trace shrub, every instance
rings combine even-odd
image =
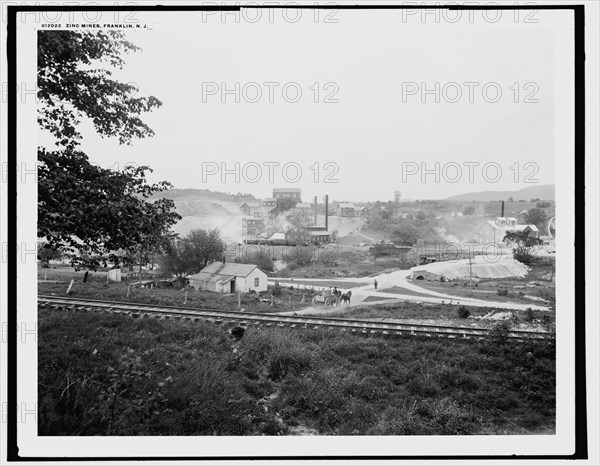
[[[524,318],[525,322],[532,322],[534,318],[534,314],[532,309],[531,308],[527,308],[525,312]]]
[[[490,330],[489,333],[490,340],[495,344],[502,345],[507,342],[511,327],[508,321],[497,322]]]
[[[280,296],[282,292],[282,287],[278,284],[277,284],[273,287],[272,292],[273,296]]]
[[[497,290],[497,292],[498,296],[502,296],[505,297],[509,295],[508,291],[509,290],[505,288],[501,288]]]
[[[461,305],[457,311],[457,316],[462,319],[467,319],[470,315],[470,311],[463,305]]]
[[[279,380],[290,374],[298,374],[311,367],[313,360],[313,354],[308,352],[306,346],[295,335],[278,332],[253,332],[242,340],[240,351],[242,364],[248,366],[254,366],[268,378],[275,381]]]

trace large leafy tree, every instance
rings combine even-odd
[[[111,78],[112,72],[108,67],[121,69],[124,65],[123,54],[141,50],[125,39],[122,32],[116,31],[81,32],[77,31],[38,31],[38,98],[40,102],[38,109],[38,121],[41,127],[47,130],[55,136],[59,145],[70,147],[78,144],[81,136],[77,128],[83,116],[89,117],[93,123],[96,130],[102,136],[117,137],[121,144],[130,144],[133,138],[142,138],[155,134],[140,118],[140,114],[163,105],[156,97],[137,97],[137,87],[133,84],[119,82]]]
[[[547,225],[548,217],[545,210],[537,207],[529,210],[524,216],[524,220],[527,224],[531,224],[536,225],[539,230],[545,229]]]
[[[224,242],[221,238],[219,230],[215,228],[211,230],[197,229],[190,230],[183,238],[171,242],[165,249],[166,253],[161,260],[161,267],[164,272],[182,279],[188,275],[197,273],[206,266],[209,262],[222,260],[224,256],[226,247]]]
[[[139,49],[127,41],[121,32],[38,31],[38,120],[40,127],[48,131],[56,138],[57,150],[52,151],[38,147],[38,237],[44,237],[51,248],[61,248],[84,265],[94,267],[108,259],[117,260],[114,252],[124,250],[142,260],[150,254],[165,249],[171,235],[170,228],[180,217],[175,213],[173,201],[166,199],[148,199],[154,194],[170,188],[168,181],[149,185],[145,179],[150,167],[127,167],[120,171],[107,170],[92,164],[86,154],[77,149],[82,137],[77,127],[83,118],[89,118],[100,136],[117,137],[121,144],[130,144],[134,138],[153,136],[153,131],[140,118],[140,114],[161,106],[161,102],[154,97],[134,97],[135,86],[112,80],[110,67],[119,68],[124,64],[122,55]]]
[[[537,252],[542,241],[538,238],[529,236],[528,232],[515,231],[511,231],[506,233],[505,237],[502,239],[505,243],[512,247],[513,251],[513,257],[514,259],[527,265],[530,265],[535,262]]]

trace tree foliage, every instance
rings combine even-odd
[[[53,248],[46,244],[42,244],[38,246],[38,259],[41,263],[44,268],[49,267],[50,260],[56,260],[61,259],[63,254],[61,250],[57,248]]]
[[[475,207],[473,206],[465,206],[462,212],[464,216],[470,216],[474,214],[475,212]]]
[[[84,115],[90,118],[97,132],[102,136],[117,137],[121,144],[130,144],[133,138],[142,138],[155,134],[139,117],[142,112],[147,112],[162,105],[158,99],[152,96],[146,97],[137,97],[137,87],[131,83],[122,83],[110,78],[113,72],[106,68],[106,64],[119,69],[124,65],[122,54],[141,50],[126,40],[121,31],[99,31],[95,32],[40,30],[38,34],[38,124],[57,138],[57,144],[67,147],[74,147],[82,137],[77,128]]]
[[[291,230],[289,234],[289,238],[293,241],[295,241],[297,245],[304,245],[310,241],[310,236],[308,228],[311,224],[311,219],[309,215],[303,211],[295,212],[287,218]]]
[[[187,235],[180,239],[170,242],[161,261],[162,270],[169,275],[173,275],[178,278],[197,273],[206,266],[209,262],[222,260],[225,253],[225,244],[221,238],[219,230],[215,228],[211,230],[197,229],[190,230]]]
[[[511,231],[506,233],[505,237],[503,239],[504,242],[513,248],[513,257],[514,259],[527,265],[531,265],[535,261],[538,248],[542,241],[538,238],[530,237],[527,232]]]
[[[147,252],[160,251],[172,225],[182,218],[173,211],[174,201],[167,199],[157,199],[150,202],[145,200],[156,192],[166,190],[171,184],[164,182],[150,185],[146,183],[145,172],[151,170],[147,167],[128,167],[118,172],[92,165],[84,153],[67,149],[59,151],[48,151],[39,147],[38,154],[39,165],[38,204],[38,237],[44,237],[51,248],[61,248],[68,253],[80,252],[89,255],[106,255],[119,249],[132,250],[142,246]]]
[[[548,219],[545,210],[536,207],[536,208],[531,209],[524,215],[524,219],[527,224],[531,224],[535,225],[538,229],[542,230],[546,227]]]
[[[121,144],[130,144],[133,139],[154,135],[153,131],[140,118],[140,114],[161,106],[161,102],[154,97],[135,97],[137,88],[129,83],[121,83],[112,79],[112,71],[106,67],[122,68],[124,63],[122,55],[140,49],[124,39],[124,34],[118,31],[38,31],[38,123],[41,128],[47,130],[55,137],[58,150],[50,151],[42,147],[38,147],[38,237],[44,237],[51,249],[61,248],[73,258],[73,263],[94,268],[108,259],[117,262],[123,258],[136,256],[141,264],[150,254],[163,251],[171,235],[170,228],[181,217],[175,213],[173,200],[148,198],[172,186],[167,181],[148,185],[145,174],[151,171],[149,167],[127,167],[120,171],[103,169],[91,163],[86,154],[77,149],[82,137],[77,128],[83,117],[89,117],[100,136],[117,137]],[[119,260],[118,251],[124,251]]]
[[[290,198],[279,198],[277,201],[277,210],[278,214],[286,212],[292,209],[296,206],[298,202],[296,199]]]

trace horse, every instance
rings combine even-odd
[[[331,306],[338,306],[340,302],[342,293],[341,290],[334,290],[333,294],[332,295]]]
[[[351,290],[346,293],[341,294],[340,299],[341,299],[342,307],[347,301],[347,305],[350,306],[350,301],[352,293],[352,291]]]

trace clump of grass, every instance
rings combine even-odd
[[[457,311],[457,316],[461,319],[467,319],[470,315],[470,311],[463,305],[461,305]]]
[[[256,374],[265,376],[270,379],[276,381],[280,380],[289,374],[298,375],[313,366],[315,347],[307,347],[296,335],[277,331],[268,332],[253,330],[243,339],[240,348],[240,363],[246,367],[254,369]]]
[[[510,322],[506,321],[502,321],[493,325],[489,332],[489,336],[490,340],[493,344],[500,345],[504,345],[508,342],[511,326]]]

